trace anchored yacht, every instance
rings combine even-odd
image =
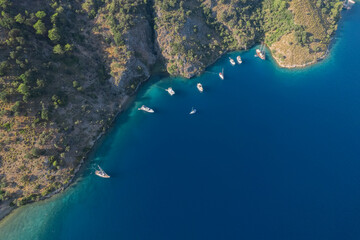
[[[97,176],[104,178],[109,178],[111,177],[107,174],[105,172],[102,168],[98,165],[99,170],[96,170],[95,173]]]
[[[223,80],[224,80],[224,69],[221,70],[223,71],[219,73],[219,77]]]
[[[171,96],[175,94],[175,91],[170,87],[164,90],[167,91]]]
[[[263,43],[260,48],[261,49],[256,49],[256,53],[259,58],[263,60],[267,59],[266,58],[265,51],[265,46]]]
[[[203,88],[201,83],[198,83],[197,86],[197,90],[198,88],[199,92],[203,92]]]
[[[235,61],[231,58],[229,58],[229,60],[232,66],[236,65],[235,64]]]
[[[190,115],[195,114],[197,110],[192,107],[192,109],[190,113],[189,112]]]
[[[242,61],[241,56],[237,56],[237,59],[236,57],[238,64],[242,64]]]
[[[343,4],[343,8],[349,10],[350,10],[355,3],[355,1],[351,0],[345,0]]]
[[[140,111],[144,111],[150,113],[154,113],[154,110],[150,108],[145,106],[146,105],[143,105],[139,108],[137,109]]]

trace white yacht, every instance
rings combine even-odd
[[[344,9],[349,10],[350,10],[355,3],[355,1],[353,0],[345,0],[343,4]]]
[[[154,113],[154,110],[150,108],[145,106],[146,105],[142,105],[139,109],[138,107],[139,112],[140,110],[143,111],[150,113]]]
[[[104,172],[102,168],[98,165],[99,170],[96,170],[95,173],[97,176],[104,178],[110,178],[110,176]]]
[[[164,90],[167,91],[171,96],[175,94],[175,91],[170,87]]]
[[[223,71],[219,73],[219,77],[223,80],[224,80],[224,69],[221,70]]]
[[[256,54],[258,54],[254,56],[258,56],[260,59],[264,60],[266,59],[265,50],[265,44],[262,43],[260,49],[256,49]]]
[[[235,61],[231,58],[229,58],[229,60],[232,66],[236,65],[235,64]]]
[[[198,91],[202,93],[203,91],[203,87],[201,83],[197,83],[197,89],[200,90]]]
[[[192,107],[192,109],[189,114],[191,115],[196,113],[197,110]]]
[[[237,60],[238,64],[242,64],[242,61],[241,56],[237,56]]]

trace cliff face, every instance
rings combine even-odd
[[[180,75],[189,78],[204,70],[206,66],[217,58],[222,52],[220,45],[221,43],[221,37],[217,34],[215,29],[211,25],[206,23],[202,7],[199,2],[190,0],[171,3],[171,2],[156,0],[154,5],[156,18],[155,19],[156,42],[158,45],[158,54],[165,60],[167,71],[172,75]]]
[[[20,205],[40,199],[65,186],[70,182],[76,169],[99,135],[104,132],[121,108],[126,98],[135,92],[139,84],[150,76],[152,67],[157,61],[163,64],[170,75],[178,75],[190,78],[203,72],[205,68],[227,51],[247,49],[256,43],[265,42],[280,65],[286,67],[297,67],[315,62],[327,52],[331,36],[336,29],[341,7],[341,0],[181,0],[78,0],[69,2],[61,0],[12,1],[2,0],[0,6],[0,95],[0,204]]]
[[[213,62],[226,51],[238,49],[246,49],[253,45],[260,35],[261,5],[259,0],[235,0],[230,2],[220,1],[199,0],[171,1],[159,1],[155,1],[156,25],[156,39],[159,46],[159,54],[165,59],[168,72],[172,75],[180,75],[189,78],[201,73],[205,67]]]
[[[115,0],[104,3],[102,8],[100,8],[94,22],[95,24],[93,29],[99,40],[102,44],[104,50],[103,55],[108,65],[112,76],[111,81],[115,85],[120,89],[126,89],[127,94],[131,94],[139,83],[150,76],[150,69],[156,60],[154,45],[152,22],[152,11],[151,6],[140,0],[132,1],[123,1]]]

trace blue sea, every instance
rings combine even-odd
[[[360,239],[360,57],[360,7],[358,3],[352,10],[344,13],[329,57],[317,65],[298,70],[280,69],[270,57],[266,62],[254,57],[255,49],[229,54],[220,59],[201,76],[191,80],[154,76],[143,86],[130,106],[117,120],[114,126],[95,148],[75,184],[64,192],[48,200],[26,206],[18,209],[0,223],[0,240],[56,239],[195,240],[246,239],[265,240]],[[93,174],[97,163],[110,175],[111,179],[102,179]],[[228,61],[229,55],[235,58],[240,53],[245,63],[232,67]],[[136,109],[144,104],[155,109],[156,114],[149,114]],[[163,89],[171,86],[177,93],[170,97]],[[195,86],[199,81],[204,85],[204,93],[199,93]],[[224,68],[225,80],[221,81],[217,74]],[[198,110],[196,115],[188,115],[193,106]]]

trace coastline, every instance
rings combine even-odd
[[[271,56],[272,56],[279,67],[287,69],[304,68],[309,66],[314,65],[325,59],[329,54],[329,49],[327,49],[323,56],[319,57],[318,57],[312,61],[307,63],[302,64],[298,64],[288,65],[280,63],[280,62],[272,53]]]
[[[108,128],[97,136],[97,138],[89,143],[91,146],[89,150],[84,154],[84,156],[74,170],[73,175],[67,184],[60,188],[55,190],[47,195],[33,202],[27,203],[29,204],[51,198],[53,196],[67,189],[71,185],[72,185],[78,176],[79,173],[90,154],[93,151],[94,147],[99,141],[107,132],[108,129],[112,127],[114,123],[121,113],[126,110],[133,101],[134,97],[137,93],[140,88],[150,77],[149,77],[139,82],[139,83],[132,94],[132,96],[128,95],[124,96],[120,103],[120,108],[112,120]],[[310,62],[304,64],[298,65],[289,65],[281,64],[276,57],[272,53],[269,47],[266,47],[270,50],[269,55],[273,58],[278,66],[282,68],[289,69],[304,68],[318,63],[323,60],[330,54],[331,43],[323,56],[317,58]],[[10,200],[0,203],[0,222],[14,210],[18,208],[17,206],[9,206]],[[201,75],[206,71],[205,69],[209,67],[216,63],[220,58],[229,53],[229,50],[224,50],[224,52],[212,61],[207,64],[206,68],[200,73],[186,79],[191,79],[195,77],[199,77]],[[234,51],[249,51],[257,45],[255,42],[250,48],[246,49],[242,49]],[[332,41],[335,39],[333,37]],[[152,72],[151,77],[154,72]]]
[[[101,132],[98,136],[94,141],[90,142],[91,147],[90,148],[84,155],[84,156],[81,160],[78,165],[74,170],[73,176],[71,178],[67,184],[60,188],[55,190],[52,192],[36,201],[26,204],[26,205],[48,199],[59,193],[64,191],[65,190],[71,185],[74,183],[77,178],[80,171],[86,162],[86,161],[94,147],[106,133],[107,132]],[[14,206],[10,206],[11,200],[7,200],[7,201],[1,203],[0,206],[0,223],[9,215],[16,209],[20,207]],[[120,104],[120,109],[116,115],[113,119],[109,127],[110,128],[111,128],[118,117],[122,112],[126,110],[132,101],[134,97],[127,95],[125,95]],[[138,89],[140,85],[141,85],[149,79],[147,79],[142,82],[141,82],[137,88]]]
[[[299,69],[308,67],[312,65],[314,65],[322,61],[328,57],[330,55],[332,47],[335,44],[336,40],[336,35],[338,34],[339,30],[340,29],[337,29],[335,33],[331,36],[330,41],[324,54],[320,57],[315,58],[313,61],[307,63],[301,64],[291,64],[293,65],[282,64],[275,55],[271,53],[271,49],[267,46],[266,47],[270,50],[270,54],[274,59],[277,64],[280,68],[289,69],[294,69],[299,68]],[[343,25],[344,23],[344,10],[343,10],[340,18],[337,24],[338,26],[338,28]],[[350,10],[346,10],[345,13],[348,11]]]
[[[10,203],[9,199],[8,201],[6,201],[1,204],[0,205],[0,221],[2,220],[12,212],[16,207],[12,207],[9,205]]]
[[[73,175],[67,184],[60,188],[55,190],[47,195],[34,202],[28,203],[29,204],[51,198],[55,195],[65,190],[71,185],[72,185],[78,176],[79,173],[90,154],[93,151],[94,147],[99,141],[107,132],[107,131],[100,133],[95,140],[88,143],[91,145],[90,149],[86,152],[76,168],[75,167]],[[133,101],[134,96],[125,95],[120,104],[120,109],[113,119],[107,130],[112,127],[114,123],[121,113],[126,110]],[[7,216],[12,213],[12,211],[18,208],[17,206],[11,206],[8,204],[12,201],[6,201],[0,204],[0,223]],[[303,65],[289,66],[285,65],[281,65],[271,52],[269,53],[274,59],[277,64],[282,68],[286,68],[290,69],[297,68],[301,68],[316,64],[317,63],[328,55],[328,51],[322,58],[318,58],[312,62]],[[213,61],[208,64],[205,69],[216,63],[220,58],[229,53],[230,52],[226,50]],[[140,82],[134,91],[133,95],[136,95],[139,89],[150,77]],[[199,76],[205,72],[205,70],[197,75],[191,77],[187,79],[190,79]],[[244,51],[251,51],[249,50],[257,45],[255,43],[250,49]],[[238,50],[243,51],[245,50]]]
[[[90,147],[87,151],[83,153],[83,157],[79,159],[76,164],[70,177],[68,182],[61,187],[56,189],[45,196],[43,196],[34,201],[29,203],[39,202],[43,200],[48,199],[59,193],[64,191],[74,183],[77,181],[77,177],[82,175],[81,171],[89,161],[89,156],[94,149],[95,149],[97,144],[101,144],[101,140],[109,131],[114,125],[113,125],[117,118],[129,107],[131,103],[133,103],[135,97],[141,87],[149,78],[149,77],[138,83],[134,91],[130,94],[121,96],[118,107],[114,112],[113,116],[109,119],[109,123],[105,129],[99,133],[94,133],[93,139],[88,139],[89,147]],[[331,44],[329,44],[325,52],[323,52],[323,55],[319,57],[315,57],[312,61],[301,64],[296,64],[292,65],[282,64],[281,59],[277,57],[269,51],[269,58],[273,57],[276,63],[280,68],[287,69],[299,69],[308,67],[317,64],[327,58],[330,54]],[[13,210],[14,210],[20,207],[16,206],[11,206],[11,200],[0,201],[0,224],[5,217],[11,214]],[[214,64],[220,59],[230,52],[231,53],[233,51],[224,50],[224,52],[217,57],[212,61],[207,64],[204,69],[193,76],[191,76],[187,79],[195,78],[205,73],[207,68]],[[252,48],[258,44],[254,43],[250,49],[246,49],[238,50],[236,51],[248,51]]]
[[[330,139],[319,146],[317,141],[329,133],[329,127],[320,127],[323,132],[314,140],[308,137],[323,124],[322,109],[334,120],[331,125],[336,128],[339,119],[331,113],[347,113],[340,108],[351,102],[357,103],[356,71],[348,73],[354,76],[344,81],[341,77],[342,71],[354,67],[343,60],[351,47],[343,48],[348,38],[344,37],[337,40],[328,58],[316,65],[297,70],[287,70],[278,68],[269,54],[266,62],[254,57],[255,48],[242,52],[230,52],[206,70],[216,73],[225,67],[226,81],[221,81],[216,74],[207,73],[191,80],[154,75],[140,87],[135,99],[103,137],[96,144],[72,185],[66,190],[50,199],[17,209],[1,223],[0,232],[4,239],[41,239],[94,237],[100,232],[108,239],[120,237],[125,239],[144,238],[160,235],[169,236],[175,231],[188,230],[181,238],[191,237],[192,226],[186,223],[187,216],[194,216],[204,226],[196,232],[200,237],[210,224],[214,224],[210,238],[221,238],[222,230],[218,220],[208,219],[206,212],[213,210],[220,214],[216,219],[226,219],[230,224],[241,220],[251,234],[257,226],[272,226],[265,230],[261,227],[259,235],[272,233],[277,228],[276,235],[288,236],[284,224],[291,229],[299,226],[300,232],[308,226],[309,214],[316,217],[311,219],[313,225],[322,224],[321,232],[327,233],[326,227],[333,224],[335,219],[340,222],[349,215],[338,210],[333,216],[333,207],[340,202],[346,207],[349,201],[341,201],[341,196],[333,200],[334,189],[328,187],[327,182],[341,192],[340,187],[352,182],[346,193],[351,201],[351,209],[356,209],[356,182],[352,181],[356,175],[356,166],[341,162],[342,147],[337,148],[336,144],[347,137],[339,137],[337,143]],[[278,128],[280,132],[267,132],[273,136],[262,140],[270,143],[276,151],[257,153],[253,147],[265,132],[258,125],[262,123],[272,129]],[[112,175],[110,182],[94,176],[92,166],[97,163]],[[327,148],[329,141],[338,154],[333,161],[326,157],[320,162],[318,148],[312,146],[322,147],[321,155],[328,153]],[[195,143],[218,123],[229,124],[225,129],[221,126],[214,131],[215,136],[204,140],[200,146]],[[136,107],[141,104],[152,105],[159,114],[151,115],[137,111]],[[279,198],[282,203],[273,208],[274,202],[259,198],[258,192],[263,196],[282,194]],[[229,64],[228,57],[243,56],[244,64],[234,68]],[[156,86],[164,87],[172,83],[176,94],[173,99]],[[173,129],[174,142],[163,142],[174,123],[184,127]],[[166,229],[161,227],[169,215],[181,216]],[[332,173],[343,173],[351,170],[350,176],[339,183]],[[314,207],[314,203],[329,203],[326,208],[331,215],[330,219],[322,214],[325,209]],[[198,93],[195,87],[197,81],[204,81],[205,95]],[[225,207],[218,210],[211,208],[224,200],[225,195],[230,202]],[[288,223],[288,217],[295,212],[300,218],[300,226],[295,222]],[[271,185],[262,188],[257,180],[262,177],[270,180]],[[193,104],[201,114],[190,117],[187,113]],[[355,87],[351,98],[341,101],[346,90]],[[217,161],[224,151],[231,153],[225,162]],[[292,191],[297,195],[289,199],[288,194],[289,186],[300,187]],[[253,209],[258,210],[256,221],[248,221],[247,216],[253,216]],[[242,237],[243,233],[233,229],[230,237]],[[279,181],[284,178],[284,173],[291,182],[279,186]],[[139,218],[145,224],[143,228],[135,232]],[[217,154],[202,155],[207,146]],[[358,126],[353,122],[351,136],[356,136]],[[262,218],[268,209],[272,209],[271,218]],[[151,236],[147,232],[147,226],[157,228]],[[179,157],[169,161],[169,153],[177,153]],[[200,209],[193,214],[191,206],[194,202]],[[323,164],[329,172],[318,174]],[[312,196],[313,191],[320,188],[327,192],[317,191],[320,195]],[[292,158],[298,150],[304,157]],[[356,229],[347,218],[350,227],[342,231]],[[302,151],[308,148],[314,151],[315,155]],[[301,202],[299,207],[299,199],[308,199],[309,194],[314,198]],[[242,143],[246,144],[241,152],[237,149]],[[334,102],[340,102],[336,109],[332,110]],[[355,158],[351,162],[357,165],[356,155],[349,153]],[[204,185],[207,192],[197,190]],[[218,139],[225,141],[223,145],[219,146]],[[189,176],[184,183],[184,171]],[[305,233],[311,237],[312,228]],[[272,140],[283,139],[283,144]],[[284,152],[283,145],[291,148]],[[331,101],[326,101],[330,96],[335,96]],[[310,210],[302,216],[303,209]],[[124,228],[114,228],[113,223]],[[213,106],[220,106],[214,113]],[[254,209],[248,208],[255,201]],[[291,209],[282,207],[288,203]],[[300,134],[305,141],[297,139]],[[232,187],[224,189],[225,183]],[[321,181],[314,187],[317,178]],[[267,192],[272,187],[276,192]],[[352,216],[359,217],[355,210]],[[292,135],[281,135],[290,131]],[[333,74],[334,67],[339,75]],[[277,167],[285,164],[286,169]],[[304,129],[309,131],[304,137]],[[303,145],[291,144],[295,141]],[[344,124],[345,131],[350,127]],[[292,130],[298,130],[294,136]],[[356,146],[350,146],[356,152]],[[145,147],[139,152],[139,146]],[[315,167],[310,169],[308,163]],[[234,188],[242,190],[233,192]],[[271,159],[275,155],[280,158]]]
[[[74,183],[80,171],[94,147],[99,141],[108,131],[104,131],[99,134],[95,140],[88,143],[91,145],[90,149],[86,152],[76,168],[75,167],[73,175],[67,184],[60,188],[55,190],[52,192],[36,201],[29,203],[29,204],[51,198],[53,196],[67,189],[70,185]],[[311,62],[301,65],[282,65],[278,60],[273,54],[269,53],[274,59],[277,65],[283,68],[291,69],[298,68],[303,68],[312,65],[316,64],[327,57],[329,52],[329,48],[322,57],[315,60]],[[113,119],[107,130],[112,127],[114,123],[121,113],[126,110],[133,101],[134,96],[125,95],[123,99],[121,100],[120,105],[120,109]],[[18,208],[17,206],[9,206],[10,201],[6,201],[0,204],[0,222],[14,210]],[[205,69],[216,63],[219,59],[230,52],[226,50],[224,52],[211,62],[207,65]],[[133,95],[136,95],[139,89],[150,77],[149,77],[144,80],[140,82],[134,90]],[[199,74],[186,79],[190,79],[201,75],[206,71],[204,70]],[[256,44],[252,45],[254,46],[244,51],[249,51],[256,46]],[[243,51],[245,50],[237,50],[239,51]]]

